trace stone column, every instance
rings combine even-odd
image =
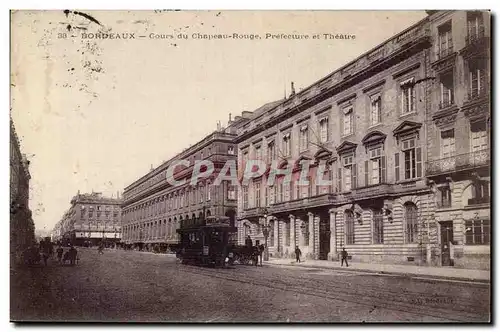
[[[313,245],[313,249],[314,259],[319,259],[319,228],[320,218],[319,216],[315,216],[313,220],[313,231],[314,235],[313,238],[314,240]]]
[[[330,251],[328,255],[328,259],[331,260],[337,260],[338,258],[337,254],[336,233],[336,216],[337,212],[336,209],[331,209],[329,210],[330,218]]]
[[[310,212],[308,214],[308,220],[309,238],[309,252],[312,253],[313,253],[314,247],[314,214]],[[312,248],[313,250],[310,249]]]
[[[300,227],[302,223],[302,220],[299,218],[295,218],[295,229],[294,227],[295,235],[295,246],[299,246],[299,248],[302,244],[300,240],[301,240],[302,236]]]
[[[296,234],[295,225],[295,218],[293,215],[289,215],[290,229],[290,245],[291,251],[292,253],[295,249],[296,244],[295,243]]]
[[[278,252],[279,244],[278,238],[279,234],[279,224],[278,220],[274,217],[270,220],[273,220],[274,234],[274,241],[275,253]]]
[[[278,221],[278,240],[279,238],[278,245],[278,251],[280,254],[280,256],[284,254],[284,247],[285,243],[284,238],[286,234],[285,235],[284,229],[285,225],[285,221],[281,219],[279,220]]]

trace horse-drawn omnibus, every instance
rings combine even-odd
[[[196,225],[189,227],[182,227],[176,231],[180,234],[180,245],[181,249],[178,253],[178,257],[183,264],[190,264],[219,267],[223,267],[232,262],[233,254],[231,251],[232,246],[229,242],[231,235],[237,231],[236,227],[231,227],[229,223],[229,218],[223,217],[207,217],[203,225]]]

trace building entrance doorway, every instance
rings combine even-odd
[[[321,260],[327,260],[328,258],[328,254],[330,251],[330,222],[328,218],[322,217],[321,217],[319,225],[319,257],[317,257]]]
[[[453,241],[453,222],[451,221],[440,222],[441,242],[441,252],[442,266],[449,266],[453,265],[451,257],[451,248]]]

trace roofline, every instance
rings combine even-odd
[[[427,21],[429,21],[429,15],[414,24],[403,30],[391,37],[385,40],[379,44],[363,53],[347,63],[340,67],[336,69],[327,75],[315,81],[311,84],[295,94],[295,96],[299,95],[304,92],[316,85],[326,80],[342,70],[358,61],[362,58],[366,56],[378,48],[379,48],[391,41],[391,40],[396,39],[401,35],[414,28],[425,23]],[[265,112],[259,115],[259,117],[270,111],[277,108],[287,102],[291,98],[286,98],[280,103],[279,103]],[[258,117],[254,117],[256,118],[248,119],[251,121],[257,119]]]
[[[149,172],[139,178],[124,188],[124,192],[128,190],[132,187],[138,184],[159,170],[164,169],[166,165],[176,160],[183,154],[189,155],[195,151],[199,148],[199,144],[206,140],[211,136],[218,133],[225,135],[237,137],[237,134],[228,133],[226,132],[222,132],[215,130],[208,134],[203,138],[198,141],[193,145],[182,151],[177,154],[153,169]],[[218,140],[216,139],[206,141],[207,143],[213,141]]]

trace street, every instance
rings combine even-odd
[[[138,322],[381,322],[488,322],[490,315],[489,285],[480,283],[450,282],[420,279],[345,270],[340,271],[314,268],[264,266],[237,266],[227,269],[213,269],[179,264],[173,256],[132,251],[106,250],[103,255],[98,255],[97,249],[79,249],[80,262],[75,266],[60,266],[52,259],[47,267],[23,268],[11,273],[11,320]]]

